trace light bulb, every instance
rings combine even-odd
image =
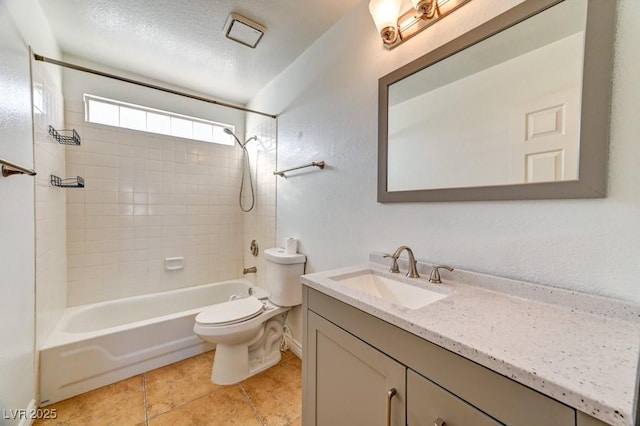
[[[393,30],[393,40],[397,35],[397,21],[400,11],[402,0],[371,0],[369,4],[369,10],[377,29],[381,34],[385,40],[385,42],[388,42],[387,38],[392,36],[388,33]]]

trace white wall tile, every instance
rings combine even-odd
[[[67,209],[68,275],[68,302],[70,306],[207,283],[241,276],[244,221],[236,201],[240,175],[237,147],[219,147],[203,142],[191,142],[169,137],[157,137],[134,131],[114,129],[81,121],[83,146],[67,149],[67,161],[70,169],[85,177],[86,188],[68,197]],[[183,271],[169,272],[163,270],[163,257],[184,256],[186,267]],[[68,113],[76,125],[82,116],[70,109]],[[206,225],[220,223],[220,227]]]
[[[44,91],[45,104],[43,112],[35,115],[34,126],[34,152],[35,168],[38,172],[36,179],[35,204],[36,252],[36,348],[40,347],[52,330],[66,306],[67,292],[67,220],[66,211],[68,198],[71,207],[76,207],[84,199],[79,196],[67,198],[67,190],[52,187],[49,182],[49,175],[54,174],[61,177],[66,177],[65,156],[65,146],[58,143],[48,134],[49,124],[57,129],[65,129],[63,115],[63,100],[61,92],[43,63],[32,61],[33,87]],[[84,216],[77,216],[74,209],[68,230],[71,236],[79,240],[84,228]],[[81,256],[83,246],[77,241],[72,241],[73,256]]]
[[[257,274],[250,274],[246,276],[258,285],[264,286],[266,265],[263,252],[267,248],[275,247],[275,222],[276,218],[275,201],[275,193],[276,181],[273,173],[276,169],[276,136],[275,120],[253,116],[248,118],[246,138],[257,136],[259,141],[251,142],[247,147],[250,154],[251,172],[254,182],[256,200],[254,210],[243,215],[243,239],[239,241],[228,242],[229,244],[236,245],[243,251],[244,267],[257,266]],[[237,182],[223,178],[225,185],[217,189],[224,192],[228,203],[237,203]],[[252,240],[256,240],[259,247],[259,254],[255,258],[250,252],[249,248]],[[227,164],[237,164],[237,167],[241,167],[241,157],[237,156],[227,160]],[[266,200],[263,194],[267,190],[274,200]],[[272,141],[269,151],[264,149],[266,145],[266,141]],[[248,206],[249,200],[245,199],[244,204]],[[248,194],[248,188],[244,189]],[[218,212],[224,212],[223,208]]]

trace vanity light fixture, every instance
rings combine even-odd
[[[370,0],[369,9],[377,29],[383,41],[383,45],[388,49],[394,48],[454,11],[471,0],[411,0],[413,7],[401,15],[400,10],[403,0]]]

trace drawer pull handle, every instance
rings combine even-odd
[[[446,426],[446,423],[441,418],[437,418],[434,423],[434,426]]]
[[[387,393],[386,410],[386,418],[387,416],[386,424],[387,426],[391,426],[391,403],[392,399],[397,393],[396,389],[395,388],[391,388]]]

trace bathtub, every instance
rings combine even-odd
[[[246,294],[253,283],[243,279],[238,279],[194,287],[68,308],[41,349],[40,356],[40,391],[41,407],[186,358],[211,350],[214,346],[201,340],[193,333],[194,319],[197,314],[208,306],[229,300],[232,295]],[[264,290],[255,287],[258,298],[266,296]]]

